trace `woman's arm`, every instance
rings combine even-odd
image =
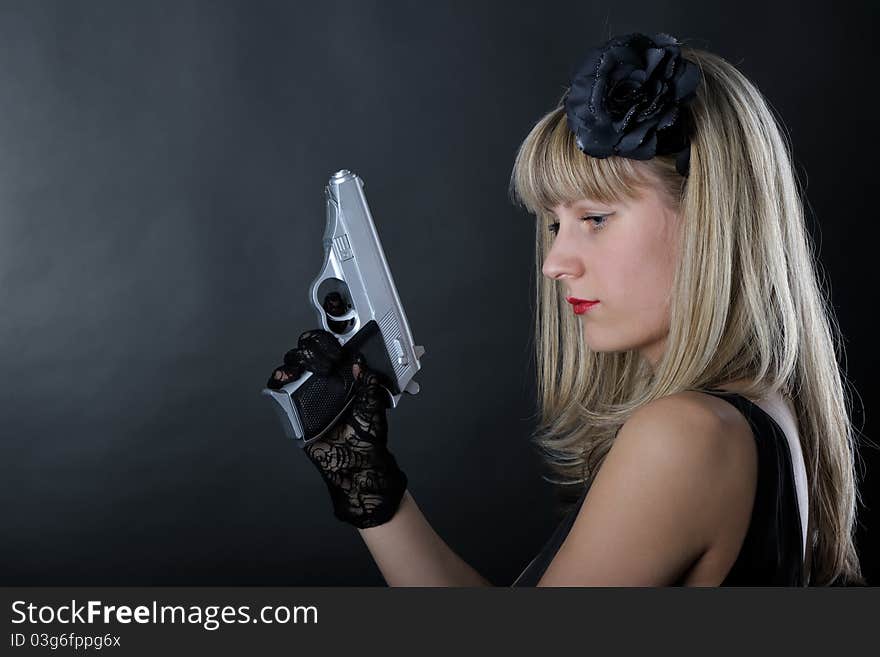
[[[381,377],[367,367],[362,353],[346,353],[335,335],[322,329],[313,329],[300,335],[297,348],[291,350],[284,356],[284,364],[274,371],[267,384],[269,388],[278,388],[307,369],[325,378],[341,390],[347,390],[352,379],[356,382],[354,398],[348,411],[323,435],[310,440],[302,449],[320,472],[330,494],[336,517],[357,527],[389,586],[488,586],[492,585],[449,548],[428,523],[408,491],[406,477],[387,448],[387,410],[391,404]],[[364,492],[370,504],[365,504],[358,492]],[[341,368],[351,369],[350,376]]]
[[[458,587],[489,586],[493,585],[458,556],[432,528],[407,489],[396,513],[390,521],[378,526],[358,530],[371,553],[388,586],[454,586]]]

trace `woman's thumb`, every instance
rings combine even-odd
[[[367,369],[365,359],[361,353],[357,353],[353,361],[352,366],[352,373],[356,381],[359,383],[361,382],[361,378]]]
[[[357,389],[356,400],[357,405],[369,409],[386,408],[390,406],[391,402],[384,377],[369,368],[362,354],[358,353],[352,365],[352,372],[355,378],[355,384]]]

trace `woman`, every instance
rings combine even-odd
[[[511,182],[512,196],[537,217],[537,355],[541,418],[534,439],[564,499],[577,501],[543,550],[521,574],[514,585],[787,585],[864,584],[853,538],[858,500],[854,437],[834,345],[840,334],[819,286],[788,146],[762,94],[735,67],[712,53],[684,47],[667,34],[619,36],[588,52],[558,107],[538,121],[518,151]],[[491,585],[437,537],[406,489],[406,478],[387,449],[386,400],[363,359],[353,364],[330,333],[311,330],[269,379],[276,388],[306,368],[327,376],[349,365],[358,379],[358,398],[349,416],[305,451],[325,477],[337,517],[357,526],[389,585]]]

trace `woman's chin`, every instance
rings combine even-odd
[[[633,346],[621,341],[619,335],[609,335],[602,331],[598,331],[592,326],[584,326],[582,333],[585,346],[594,352],[600,353],[609,352],[618,352],[631,350]]]

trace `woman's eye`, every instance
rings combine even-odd
[[[592,216],[589,216],[582,218],[582,221],[593,221],[595,229],[600,229],[604,226],[607,221],[607,215],[596,215]]]
[[[592,215],[580,218],[581,221],[592,221],[594,225],[594,230],[601,230],[607,222],[607,215]],[[550,232],[554,235],[558,234],[559,226],[559,222],[555,222],[548,225]]]

